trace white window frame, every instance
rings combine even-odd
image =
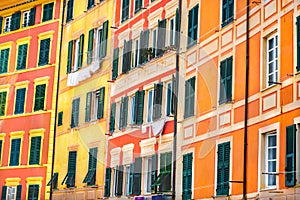
[[[25,28],[23,27],[28,27],[29,26],[30,18],[30,10],[26,10],[28,11],[24,11],[23,14],[22,27]]]
[[[152,88],[153,89],[149,89],[147,92],[148,96],[147,94],[147,121],[148,123],[152,122],[153,111],[153,107],[154,93],[154,89]],[[151,97],[151,102],[150,103],[150,99]],[[151,92],[151,96],[150,95]]]
[[[99,94],[97,94],[97,91],[93,91],[92,94],[92,99],[90,109],[91,109],[90,112],[91,117],[90,115],[91,122],[92,121],[97,120],[97,114],[98,106]]]
[[[266,39],[267,44],[266,53],[266,86],[268,87],[274,85],[274,83],[269,83],[269,81],[276,82],[278,82],[279,78],[279,62],[278,57],[279,53],[278,44],[278,34],[274,34]],[[274,46],[271,48],[270,49],[269,42],[270,40],[274,40]],[[273,58],[274,59],[270,60],[269,53],[273,52]],[[269,71],[269,66],[270,64],[274,64],[273,65],[272,71]],[[273,79],[269,79],[269,78],[272,74],[273,75]]]
[[[5,17],[4,26],[4,30],[5,34],[6,32],[10,32],[11,30],[10,29],[12,18],[12,16],[7,16],[8,17]]]
[[[151,194],[151,180],[152,164],[153,164],[152,161],[152,157],[145,157],[144,160],[144,174],[143,172],[144,176],[144,194]]]
[[[172,95],[173,85],[172,81],[170,81],[166,83],[166,91],[165,96],[166,94],[165,101],[165,115],[168,116],[167,110],[169,106],[170,108],[170,116],[172,113]],[[168,92],[169,86],[170,85],[171,93],[170,100],[168,97]]]
[[[169,24],[169,40],[168,45],[171,46],[176,44],[176,18],[175,16],[171,18],[170,17]],[[172,28],[172,23],[171,23],[173,20],[173,31]],[[171,35],[173,36],[171,39]]]
[[[274,162],[275,160],[275,166],[276,166],[278,161],[277,157],[276,153],[277,155],[277,136],[276,132],[270,132],[272,133],[267,133],[265,136],[265,168],[265,172],[268,173],[276,173],[276,168],[275,171],[269,171],[269,162]],[[275,176],[275,185],[270,185],[268,179],[269,174],[266,174],[265,177],[266,188],[276,188],[276,175],[272,175],[270,176]],[[275,136],[276,142],[276,146],[273,146],[269,147],[269,138]],[[270,149],[275,149],[275,159],[271,159],[268,153]]]
[[[114,175],[113,180],[113,189],[112,193],[113,191],[112,196],[116,196],[115,193],[116,195],[117,187],[117,183],[116,185],[117,181],[117,172],[116,174],[117,170],[116,171],[117,167],[116,165],[113,169],[114,169],[113,172],[114,170],[113,177]]]
[[[13,186],[9,186],[7,187],[6,200],[15,200],[16,198],[17,191],[17,187]]]
[[[73,66],[74,71],[77,71],[79,68],[78,63],[79,65],[79,58],[80,44],[80,40],[79,37],[76,41],[75,39],[75,51],[74,64],[74,68]]]
[[[132,53],[132,59],[133,57],[132,62],[132,66],[130,67],[134,68],[138,66],[139,64],[139,53],[140,39],[138,38],[134,40],[134,47]]]

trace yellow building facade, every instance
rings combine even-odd
[[[51,181],[49,183],[53,190],[52,195],[53,199],[97,199],[103,197],[104,175],[105,151],[106,141],[105,137],[107,122],[108,89],[111,70],[110,54],[111,56],[111,31],[113,11],[113,0],[104,1],[100,0],[68,0],[65,5],[64,12],[64,22],[62,44],[62,53],[59,86],[59,93],[56,137],[55,150],[55,164]]]

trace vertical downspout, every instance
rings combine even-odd
[[[245,103],[244,122],[244,154],[243,167],[244,165],[243,172],[243,199],[245,200],[248,198],[246,197],[247,191],[247,184],[246,186],[247,180],[247,147],[248,127],[248,106],[249,86],[249,24],[250,4],[250,0],[247,0],[246,22],[246,64],[245,91]]]
[[[176,169],[177,149],[177,125],[178,105],[178,96],[179,76],[179,58],[180,48],[181,22],[182,4],[182,0],[178,0],[179,13],[178,16],[178,23],[179,23],[178,27],[176,41],[177,39],[176,58],[176,67],[175,86],[175,94],[173,94],[174,102],[174,127],[173,146],[173,167],[172,171],[173,173],[172,178],[173,176],[172,183],[172,199],[175,200],[176,194],[175,190],[176,188]]]
[[[60,80],[60,74],[61,62],[62,46],[63,32],[63,28],[64,24],[63,24],[65,12],[66,2],[66,0],[63,0],[63,6],[61,22],[61,30],[59,44],[60,44],[59,51],[58,69],[57,81],[56,96],[55,111],[54,124],[54,128],[53,145],[52,158],[51,175],[51,179],[53,176],[54,169],[55,153],[56,133],[57,121],[58,103],[59,86]],[[50,200],[52,200],[52,196],[53,192],[52,186],[50,186]]]

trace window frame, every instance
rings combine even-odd
[[[170,18],[169,21],[169,36],[168,45],[171,46],[175,46],[176,44],[176,16],[174,16]],[[173,27],[172,24],[172,20],[173,22]],[[172,39],[171,37],[172,34]]]
[[[220,18],[221,22],[221,27],[223,28],[230,24],[234,21],[235,7],[235,0],[223,0],[221,2],[220,8],[221,8],[220,14],[221,14]],[[232,1],[233,6],[232,13],[228,12],[230,11],[229,5],[230,7],[230,5],[229,1]],[[230,16],[225,16],[225,19],[224,16],[224,12]],[[227,1],[227,3],[228,4],[224,5],[224,1]],[[224,10],[225,5],[227,9],[227,10]]]
[[[1,58],[2,56],[2,52],[4,51],[8,51],[7,54],[7,58],[5,58],[6,60],[5,59],[6,67],[5,65],[6,69],[4,72],[4,68],[2,65],[0,69],[1,71],[3,67],[3,72],[0,71],[0,74],[4,74],[9,72],[10,60],[11,46],[5,46],[2,48],[1,46],[0,51],[0,63],[3,62]]]
[[[128,0],[122,0],[121,3],[121,10],[120,8],[121,12],[121,15],[120,13],[121,21],[120,19],[121,23],[122,23],[128,20],[130,16],[130,6],[131,8],[130,2],[132,1]],[[123,5],[125,1],[128,1],[128,9],[127,7],[125,8],[129,10],[125,13],[129,12],[128,13],[128,15],[124,17],[123,14],[125,11],[123,11]]]
[[[53,19],[55,16],[55,8],[56,4],[55,6],[55,1],[52,2],[44,3],[42,7],[42,15],[41,22],[45,22],[53,20]],[[49,4],[53,4],[52,8],[50,9],[52,9],[51,18],[45,18],[46,11],[49,12],[48,9],[49,11],[50,7],[45,11],[45,6],[51,5]]]
[[[5,17],[4,16],[4,21],[3,32],[6,33],[10,32],[11,30],[10,31],[12,19],[12,15],[10,15]]]
[[[152,160],[152,156],[146,156],[148,157],[144,157],[144,174],[143,172],[144,176],[144,194],[151,194],[152,186],[151,188],[152,184],[152,164],[153,164]],[[150,161],[150,166],[149,164]]]
[[[14,109],[14,115],[18,115],[26,113],[26,110],[27,90],[29,88],[25,87],[20,87],[18,88],[15,89],[15,94]],[[17,111],[16,104],[17,106],[17,95],[19,90],[22,90],[25,89],[24,95],[23,106],[22,111]]]
[[[166,116],[170,116],[174,113],[172,113],[173,95],[173,84],[172,80],[167,82],[166,82],[165,101],[165,114]],[[168,113],[168,107],[170,110],[169,109],[170,113]],[[169,97],[169,93],[170,91],[170,95]],[[170,84],[170,88],[169,86]]]
[[[78,98],[74,98],[72,101],[71,110],[71,121],[70,126],[71,128],[75,128],[79,126],[80,110],[80,97],[76,97]],[[73,104],[75,104],[76,101],[78,101],[78,110],[76,111],[74,111],[74,113],[73,115]],[[76,105],[74,105],[74,108],[75,110],[77,107],[76,107],[77,105]],[[74,114],[75,116],[75,119],[73,119],[73,116]],[[72,122],[72,120],[76,120],[73,122]],[[73,124],[71,123],[75,123]]]
[[[16,50],[17,54],[16,65],[15,70],[17,71],[22,70],[26,70],[28,65],[28,61],[29,49],[29,45],[30,47],[29,43],[25,42],[26,43],[21,43],[17,45],[17,52]],[[19,57],[20,56],[26,56],[25,57],[25,62],[24,59],[23,61],[24,58],[20,58],[21,59],[22,59],[22,61],[21,63],[23,64],[24,61],[25,63],[25,66],[22,68],[18,68],[19,64]],[[22,53],[21,55],[18,53],[20,53],[19,50],[21,47],[21,46],[24,47],[24,45],[27,45],[26,49],[26,55],[24,55],[24,52],[23,51],[25,51],[23,48]]]
[[[31,10],[27,10],[23,12],[22,15],[22,28],[24,28],[30,26],[30,14]]]
[[[189,10],[187,20],[188,18],[187,25],[187,49],[188,49],[198,44],[199,28],[200,27],[199,24],[199,4],[197,4],[194,6]],[[191,13],[192,17],[191,22],[191,27],[189,27],[189,23],[190,19],[189,17]],[[197,19],[194,18],[195,14],[196,10],[197,12]],[[189,32],[190,32],[191,36],[190,38],[189,36]],[[195,19],[198,22],[196,23],[195,24]],[[191,30],[192,30],[191,33],[190,30]]]
[[[276,83],[275,82],[278,82],[280,73],[279,72],[280,63],[279,62],[279,41],[278,34],[276,33],[271,35],[266,38],[266,58],[265,63],[266,61],[265,68],[265,78],[266,82],[265,83],[267,88],[272,86]],[[277,62],[277,66],[276,66],[275,67],[271,73],[269,70],[269,64],[272,64],[270,63],[276,64]],[[269,53],[271,52],[274,51],[275,53],[274,57],[272,61],[269,61]],[[274,45],[275,45],[271,50],[269,47],[269,41],[271,40],[274,39]],[[269,76],[273,74],[273,80],[270,80],[269,77]],[[275,83],[269,83],[271,81]],[[276,58],[276,54],[277,52],[277,56]],[[275,74],[275,79],[274,77]],[[277,69],[275,68],[277,67]]]
[[[277,136],[276,132],[269,132],[271,133],[266,133],[265,136],[266,140],[265,138],[265,171],[267,173],[276,173],[276,168],[274,172],[273,171],[269,171],[269,162],[274,162],[275,160],[275,164],[276,166],[278,161],[277,156]],[[266,188],[269,189],[277,188],[276,187],[276,175],[274,175],[266,174],[265,177]],[[276,146],[269,147],[269,138],[275,136]],[[268,153],[270,149],[274,149],[275,147],[275,159],[270,158],[269,154]],[[275,180],[275,185],[269,183],[268,177],[270,176],[274,176]]]

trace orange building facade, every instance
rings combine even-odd
[[[60,36],[60,25],[61,1],[48,1],[13,1],[0,3],[0,55],[1,68],[0,81],[1,111],[0,122],[0,182],[2,199],[49,199],[49,190],[51,188],[46,186],[51,177],[51,173],[54,130],[54,118],[58,65],[58,39]]]
[[[247,161],[246,167],[243,164],[244,154],[244,130],[246,63],[246,19],[247,4],[245,0],[239,1],[218,0],[214,1],[184,1],[182,9],[181,33],[186,34],[189,39],[181,39],[181,50],[182,58],[180,64],[181,75],[186,80],[195,77],[195,115],[185,118],[186,105],[179,106],[179,121],[178,150],[178,164],[182,160],[184,165],[177,167],[176,192],[178,197],[189,192],[188,199],[243,199],[243,169],[246,168],[246,193],[248,199],[268,199],[272,197],[291,198],[300,198],[298,188],[299,182],[299,120],[300,115],[299,88],[299,64],[300,6],[299,1],[270,0],[266,1],[250,1],[249,32],[249,79]],[[192,164],[192,170],[185,170],[184,166],[185,162]],[[179,95],[179,102],[185,102],[188,97]],[[192,152],[190,161],[184,160],[184,156]],[[185,88],[179,86],[179,94],[186,93]],[[192,174],[190,179],[186,178],[186,174]]]

